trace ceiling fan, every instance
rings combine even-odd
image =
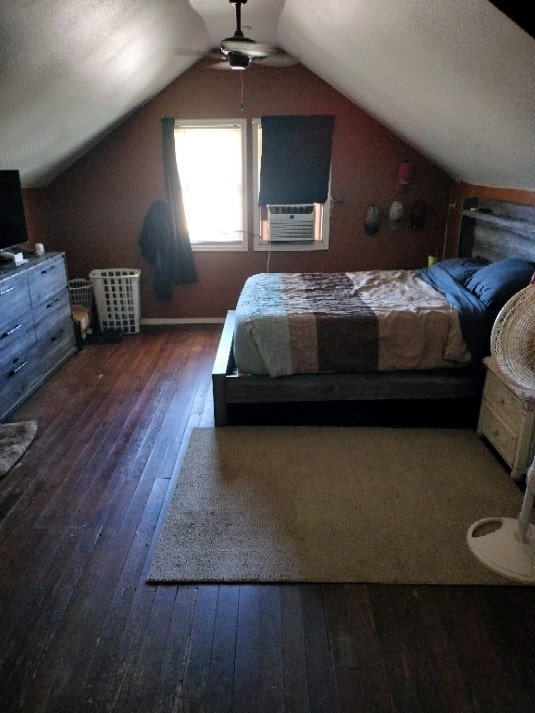
[[[278,48],[266,43],[260,43],[244,35],[241,24],[241,8],[248,0],[228,0],[231,4],[235,5],[236,19],[236,28],[233,35],[221,41],[220,50],[223,56],[223,60],[231,69],[240,70],[246,69],[250,63],[256,63],[273,66],[290,66],[296,63],[295,59]]]
[[[241,7],[246,4],[248,0],[229,0],[230,4],[235,5],[236,23],[236,28],[233,35],[222,40],[219,47],[206,54],[220,60],[211,66],[212,69],[221,69],[244,70],[253,64],[275,67],[287,67],[297,64],[297,60],[279,48],[267,43],[258,42],[244,35],[241,22]]]

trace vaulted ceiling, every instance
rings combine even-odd
[[[256,40],[276,44],[404,139],[457,180],[480,185],[535,190],[535,40],[519,14],[507,13],[507,3],[482,0],[250,0],[242,8],[243,31]],[[25,187],[45,185],[132,111],[152,97],[235,30],[234,6],[225,0],[0,0],[0,168],[19,168]]]

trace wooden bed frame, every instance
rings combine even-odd
[[[475,373],[464,369],[456,372],[418,371],[342,374],[331,373],[303,374],[275,377],[238,374],[235,367],[232,347],[234,330],[235,312],[229,310],[225,321],[212,373],[215,426],[226,426],[228,421],[228,407],[234,404],[351,401],[426,399],[479,398],[483,387],[483,371]]]
[[[228,424],[229,406],[240,404],[396,400],[424,400],[479,399],[483,388],[484,370],[471,367],[465,369],[343,374],[304,374],[276,377],[238,374],[234,363],[233,343],[235,311],[228,311],[225,321],[212,373],[215,426],[224,426]],[[475,254],[495,260],[507,257],[520,257],[535,261],[535,208],[470,199],[465,206],[459,254],[465,256]]]

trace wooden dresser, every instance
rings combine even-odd
[[[486,357],[484,361],[487,370],[477,429],[477,433],[488,440],[511,468],[511,477],[515,480],[520,480],[532,463],[535,451],[535,389],[528,391],[517,388],[504,377],[491,357]]]
[[[64,253],[51,253],[41,257],[32,257],[20,267],[10,267],[0,264],[0,421],[5,420],[8,415],[37,389],[57,369],[76,351],[75,335],[69,298],[67,273]]]

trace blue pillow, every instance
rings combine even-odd
[[[508,258],[482,267],[473,274],[464,285],[466,289],[476,296],[488,309],[500,309],[514,294],[528,285],[535,268],[535,264],[519,258]]]
[[[444,270],[457,282],[464,285],[465,282],[478,270],[482,267],[488,265],[489,261],[483,258],[477,257],[466,257],[464,258],[452,258],[441,261],[431,268],[438,267]]]

